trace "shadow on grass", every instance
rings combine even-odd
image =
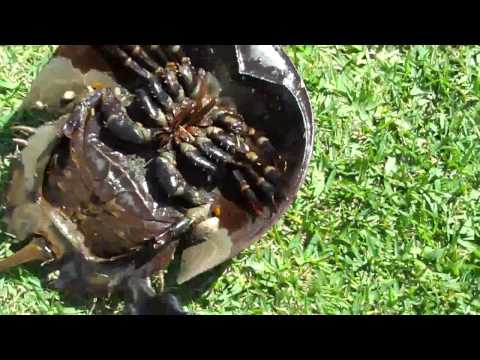
[[[0,124],[0,157],[7,165],[0,169],[0,190],[1,198],[0,219],[4,217],[5,193],[12,174],[9,161],[4,160],[14,156],[18,150],[12,140],[13,134],[10,128],[15,125],[20,124],[30,126],[34,128],[54,119],[43,112],[29,113],[19,109]],[[42,283],[43,288],[57,291],[63,305],[75,308],[80,311],[97,315],[106,315],[111,314],[121,306],[122,300],[120,296],[114,295],[108,298],[95,300],[90,298],[73,298],[55,289],[48,280],[50,270],[37,264],[28,264],[23,267],[28,269],[29,275],[38,278]],[[175,279],[179,269],[179,256],[177,256],[165,279],[165,290],[177,296],[182,304],[187,306],[208,291],[215,282],[223,273],[230,263],[230,261],[181,285],[177,285]],[[22,280],[18,269],[13,269],[0,275],[3,279]],[[10,241],[6,233],[6,225],[0,220],[0,244]],[[25,243],[12,245],[11,250],[15,252],[26,244]]]

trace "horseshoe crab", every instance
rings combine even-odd
[[[88,295],[101,296],[117,291],[123,292],[127,300],[129,313],[184,313],[174,297],[165,293],[157,295],[150,285],[150,276],[167,269],[178,247],[182,253],[177,282],[183,284],[235,256],[262,235],[276,222],[293,200],[303,180],[312,151],[313,127],[311,108],[303,82],[284,53],[276,46],[237,46],[184,46],[184,50],[194,63],[213,73],[218,80],[225,95],[233,98],[240,112],[254,121],[257,128],[264,130],[278,147],[278,152],[289,164],[281,190],[284,195],[271,216],[252,218],[245,209],[225,194],[219,193],[214,204],[210,203],[183,211],[169,203],[154,199],[149,188],[149,175],[141,158],[135,154],[124,154],[103,141],[95,118],[100,114],[85,104],[95,100],[87,89],[93,84],[106,84],[122,93],[124,73],[104,62],[90,46],[61,46],[52,61],[39,76],[23,105],[27,108],[40,105],[59,116],[56,120],[37,129],[16,127],[32,134],[13,167],[13,178],[6,196],[7,209],[5,218],[9,232],[15,235],[17,241],[32,240],[23,249],[0,263],[0,271],[34,260],[52,264],[61,271],[56,286],[64,291]],[[57,85],[52,87],[49,80],[56,79]],[[75,101],[69,90],[77,95]]]

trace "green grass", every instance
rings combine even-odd
[[[384,46],[290,46],[285,48],[300,70],[310,93],[316,119],[316,137],[315,150],[307,180],[294,204],[283,218],[261,241],[238,257],[211,290],[188,306],[191,311],[207,314],[459,314],[480,312],[479,282],[480,256],[480,178],[479,75],[480,47],[416,46],[412,47]],[[24,267],[0,276],[0,313],[90,313],[90,306],[73,306],[65,302],[56,291],[44,289],[36,269]],[[0,47],[0,129],[9,121],[9,116],[19,105],[37,71],[52,52],[53,47],[41,46]],[[13,149],[8,131],[0,130],[1,190],[8,179],[6,154]],[[0,234],[0,257],[10,252],[6,236]],[[106,301],[103,312],[115,309],[117,304]]]

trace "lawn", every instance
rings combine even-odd
[[[480,268],[480,177],[479,76],[480,46],[449,47],[445,46],[287,46],[286,50],[300,70],[311,96],[316,122],[315,150],[307,180],[294,204],[283,218],[262,240],[238,257],[208,292],[194,302],[187,304],[189,310],[202,314],[459,314],[480,312],[479,282]],[[31,81],[54,50],[54,46],[2,46],[0,52],[0,192],[9,180],[7,155],[14,147],[4,126],[27,92]],[[78,314],[115,312],[120,307],[116,300],[78,305],[65,302],[56,291],[45,289],[35,267],[22,267],[0,276],[0,314]],[[7,236],[0,232],[0,258],[10,253]]]

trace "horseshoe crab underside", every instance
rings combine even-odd
[[[41,107],[43,112],[54,119],[36,129],[28,139],[28,145],[18,155],[13,164],[12,181],[6,195],[6,221],[9,233],[13,234],[18,242],[29,241],[28,245],[11,257],[0,262],[0,271],[35,260],[45,263],[52,270],[61,270],[54,286],[77,295],[104,296],[120,290],[126,297],[129,313],[183,313],[175,298],[165,292],[157,296],[150,283],[150,276],[166,271],[178,252],[179,268],[174,274],[177,283],[188,287],[194,279],[236,255],[264,234],[279,218],[291,203],[303,181],[312,150],[313,128],[311,108],[303,82],[284,53],[277,46],[184,46],[185,51],[192,61],[212,73],[219,82],[225,95],[234,99],[239,111],[257,127],[268,132],[278,151],[289,162],[281,192],[285,195],[275,212],[268,216],[253,218],[240,206],[219,192],[216,203],[221,212],[213,217],[211,205],[182,213],[173,205],[159,201],[147,193],[148,174],[134,156],[122,154],[102,143],[90,151],[89,125],[84,125],[85,133],[78,139],[65,137],[65,126],[71,119],[74,103],[65,104],[60,101],[68,91],[73,91],[79,99],[84,98],[94,82],[113,88],[123,88],[121,72],[107,65],[90,46],[61,46],[50,62],[40,73],[22,107],[26,113]],[[118,219],[111,207],[97,206],[99,185],[85,184],[83,173],[89,173],[84,166],[97,166],[101,157],[95,158],[94,153],[107,160],[114,179],[128,178],[132,181],[121,190],[133,193],[148,204],[144,213],[134,218],[131,212]],[[163,228],[186,217],[192,225],[187,246],[179,245],[174,235],[172,241],[161,241],[151,246],[140,246],[131,240],[133,235],[151,228],[154,235],[164,236]],[[120,232],[125,223],[132,236],[120,236],[126,240],[120,245],[116,241],[110,251],[102,251],[108,244],[99,250],[91,245],[92,234],[99,232]],[[65,200],[75,191],[82,192],[82,201],[74,204]],[[78,226],[89,222],[84,217],[97,218],[108,210],[108,215],[93,225]]]

